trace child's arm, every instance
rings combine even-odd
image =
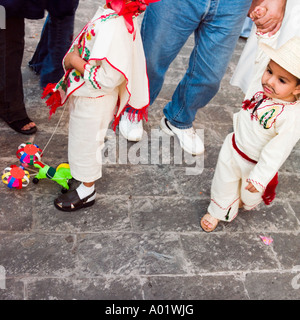
[[[295,145],[300,140],[300,120],[298,114],[300,111],[300,105],[298,104],[284,107],[287,109],[278,112],[277,119],[276,118],[271,126],[275,126],[276,135],[264,146],[261,152],[257,163],[253,168],[248,177],[247,182],[251,182],[259,192],[263,192],[269,183],[289,156],[291,153]],[[249,192],[251,187],[249,186]]]
[[[104,92],[109,93],[115,88],[121,84],[124,80],[123,74],[114,68],[108,63],[104,59],[101,63],[101,67],[96,65],[91,65],[85,60],[81,58],[78,47],[76,44],[73,51],[67,54],[64,60],[64,65],[66,70],[71,69],[75,69],[82,74],[86,83],[91,90],[95,90],[101,89],[104,94]]]
[[[64,63],[66,70],[74,68],[82,74],[84,73],[84,67],[87,62],[83,59],[80,56],[79,50],[77,45],[74,46],[74,51],[68,53],[65,58],[64,61]]]

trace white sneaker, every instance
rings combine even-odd
[[[162,131],[169,135],[173,136],[176,135],[179,141],[181,147],[188,153],[194,155],[199,155],[203,153],[204,151],[204,145],[200,137],[198,136],[193,128],[184,129],[180,129],[174,126],[164,117],[161,119],[160,126],[162,130]]]
[[[119,130],[124,137],[125,138],[129,141],[139,141],[142,139],[143,131],[143,127],[142,120],[140,121],[137,120],[137,116],[135,113],[133,121],[128,118],[128,112],[125,111],[123,115],[121,117],[119,124]]]

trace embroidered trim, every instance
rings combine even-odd
[[[245,181],[249,182],[254,183],[257,185],[261,186],[263,189],[263,193],[265,190],[267,188],[260,183],[252,179],[248,179]]]
[[[242,109],[247,110],[253,110],[251,115],[251,119],[257,120],[262,125],[264,129],[270,129],[274,124],[279,116],[283,113],[284,109],[287,105],[295,105],[298,101],[283,103],[274,101],[270,98],[266,97],[263,92],[259,91],[253,96],[251,100],[246,100],[243,102]],[[265,102],[266,104],[262,106],[261,105],[262,102]],[[257,113],[260,111],[260,114]]]
[[[84,69],[88,72],[92,71],[91,70],[91,65],[88,63],[87,62],[84,66]]]
[[[270,109],[272,110],[269,110],[262,115],[259,120],[259,123],[262,124],[265,129],[269,129],[267,127],[267,122],[271,119],[273,115],[276,111],[275,109]],[[274,120],[269,128],[272,126],[275,120],[274,118]],[[265,121],[264,119],[265,117]]]
[[[92,76],[96,68],[96,66],[92,66],[89,73],[88,79],[91,84],[92,85],[94,89],[98,89],[94,82],[94,79],[92,79]]]
[[[97,81],[96,78],[97,71],[100,69],[100,66],[98,66],[94,69],[93,76],[93,80],[96,85],[100,90],[101,88],[101,87]]]
[[[240,199],[239,196],[237,199],[233,201],[230,205],[227,205],[229,206],[225,208],[221,206],[212,198],[211,197],[211,201],[217,205],[220,209],[224,210],[228,210],[236,201]]]
[[[250,211],[254,209],[256,207],[261,203],[261,201],[256,204],[252,206],[251,207],[244,204],[244,208],[246,211]]]
[[[99,83],[96,79],[97,72],[100,68],[102,66],[92,66],[88,63],[87,62],[84,66],[84,69],[89,73],[88,78],[89,82],[90,82],[94,89],[101,89],[101,87]]]

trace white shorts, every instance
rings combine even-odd
[[[104,146],[104,140],[109,124],[113,118],[114,113],[118,97],[116,93],[111,95],[107,95],[100,98],[91,98],[75,96],[70,96],[69,101],[70,119],[69,126],[68,157],[72,176],[77,180],[83,182],[93,182],[102,177],[102,150]]]

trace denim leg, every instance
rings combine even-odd
[[[188,69],[184,77],[176,89],[170,103],[168,103],[164,109],[164,113],[168,120],[175,126],[179,128],[186,128],[191,127],[196,115],[198,109],[204,106],[214,97],[218,90],[222,79],[225,73],[238,39],[247,13],[251,4],[251,0],[233,0],[229,1],[225,0],[211,0],[209,11],[198,27],[195,31],[195,46],[190,58]]]
[[[54,17],[49,14],[47,18],[45,29],[43,33],[43,37],[47,40],[41,39],[42,44],[40,48],[40,58],[47,50],[47,54],[44,57],[40,74],[40,82],[42,87],[44,87],[49,83],[54,83],[58,82],[63,75],[64,71],[62,65],[62,61],[72,42],[73,37],[74,23],[74,15],[70,16],[66,16],[61,19]]]
[[[165,74],[170,64],[174,60],[189,37],[199,25],[199,22],[206,11],[208,6],[209,0],[202,0],[198,1],[192,0],[161,0],[161,1],[150,5],[145,12],[141,28],[141,33],[147,64],[147,71],[149,80],[150,92],[150,104],[152,104],[158,95],[163,85]]]
[[[164,109],[164,113],[170,123],[179,128],[187,128],[191,127],[198,109],[204,106],[212,99],[219,89],[220,82],[223,77],[233,52],[244,21],[252,0],[202,0],[198,1],[190,0],[164,0],[149,6],[145,14],[142,29],[143,40],[147,62],[147,67],[150,85],[151,104],[160,91],[163,81],[164,75],[170,64],[176,56],[191,33],[195,34],[195,46],[190,58],[189,65],[185,75],[175,91],[171,101]]]
[[[48,40],[49,28],[49,24],[48,19],[49,21],[49,15],[48,15],[45,22],[41,33],[40,40],[37,46],[34,54],[32,58],[28,63],[31,68],[38,74],[40,74],[42,69],[44,60],[48,53]]]

